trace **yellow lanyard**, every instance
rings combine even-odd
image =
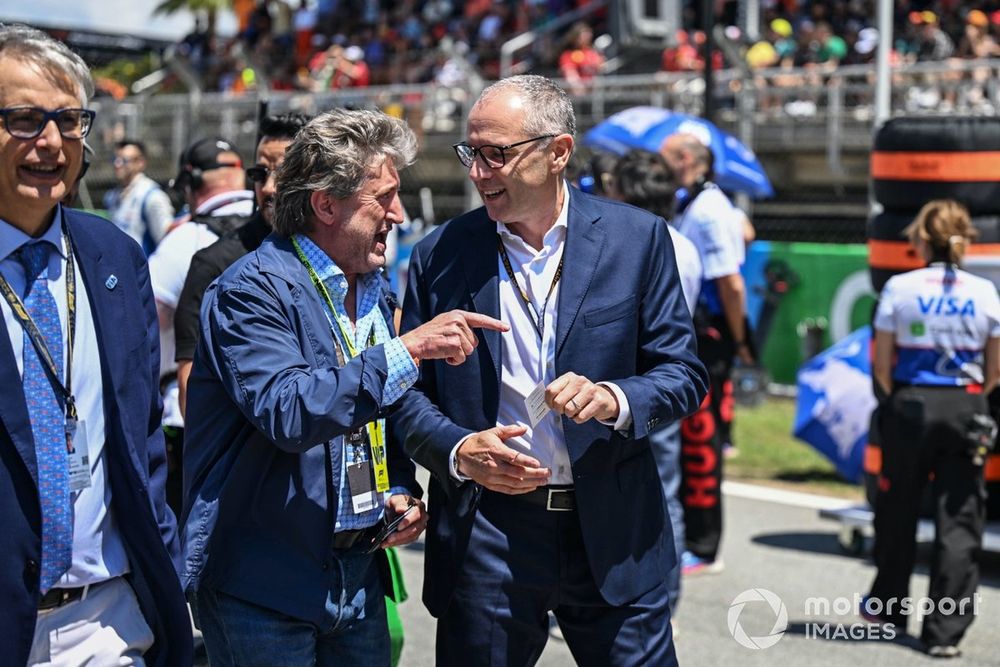
[[[366,424],[369,442],[370,454],[373,467],[376,492],[382,493],[390,490],[386,454],[385,419],[378,419]],[[336,343],[341,338],[351,360],[361,354],[353,342],[353,336],[348,335],[338,314],[328,289],[316,272],[302,250],[297,240],[293,236],[291,240],[300,261],[306,269],[315,287],[325,301],[340,333],[339,338],[336,331],[332,331]],[[375,333],[373,324],[366,347],[372,347],[375,343]]]

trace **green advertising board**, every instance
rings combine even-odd
[[[750,245],[743,271],[747,286],[748,314],[755,329],[765,334],[760,360],[775,382],[794,385],[797,370],[803,361],[859,327],[869,323],[875,301],[869,276],[867,247],[862,244],[828,244],[757,241]]]

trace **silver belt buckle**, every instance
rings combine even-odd
[[[561,494],[572,493],[573,489],[548,489],[548,493],[546,505],[546,511],[566,512],[570,512],[574,510],[572,508],[554,507],[552,503],[553,497],[557,494]]]

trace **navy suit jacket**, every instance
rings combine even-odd
[[[91,306],[100,349],[105,423],[107,478],[112,490],[112,507],[128,556],[131,572],[127,576],[136,593],[142,612],[156,639],[146,658],[149,665],[187,665],[192,659],[190,623],[178,579],[179,549],[174,516],[166,505],[164,488],[167,471],[163,435],[160,426],[161,408],[158,384],[159,356],[159,329],[147,266],[142,250],[133,240],[104,219],[63,208],[63,218],[72,236],[75,255]],[[37,486],[37,466],[28,411],[6,325],[0,317],[0,403],[0,575],[0,663],[25,664],[32,642],[39,596],[39,564],[41,560],[41,522]],[[119,280],[112,290],[104,284],[112,273]]]
[[[694,334],[682,292],[667,226],[661,218],[631,207],[571,190],[564,266],[558,298],[555,358],[556,378],[571,371],[596,381],[614,381],[626,395],[634,421],[628,433],[619,433],[593,419],[581,425],[563,417],[586,555],[601,593],[610,604],[620,604],[636,598],[662,582],[675,560],[669,520],[647,434],[657,423],[675,421],[696,410],[706,393],[707,376],[696,356]],[[448,461],[451,450],[463,436],[497,425],[502,347],[499,332],[476,330],[481,345],[459,366],[427,361],[421,364],[421,377],[391,421],[393,437],[405,438],[405,447],[414,459],[432,471],[423,600],[432,614],[440,616],[447,608],[468,542],[481,487],[473,483],[457,484],[449,475]],[[495,224],[481,208],[448,222],[418,244],[412,253],[402,329],[407,331],[443,312],[458,308],[499,318],[499,280]]]

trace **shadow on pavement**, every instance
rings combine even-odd
[[[777,533],[757,535],[752,538],[753,543],[776,548],[789,549],[817,554],[847,556],[839,544],[836,533],[806,532],[790,532],[788,533]]]

